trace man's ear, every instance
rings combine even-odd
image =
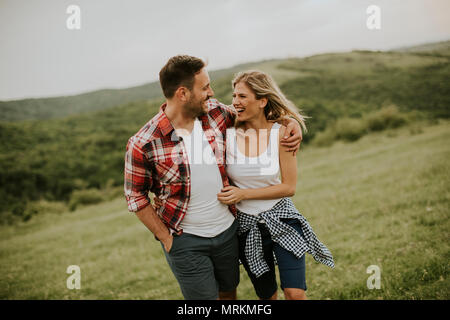
[[[190,97],[190,92],[186,87],[180,86],[175,92],[174,96],[178,99],[183,102],[185,102],[189,101]]]

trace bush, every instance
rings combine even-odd
[[[75,190],[72,194],[71,198],[69,202],[69,210],[72,211],[76,210],[76,208],[80,205],[85,205],[96,204],[101,202],[104,200],[103,193],[101,190],[95,189],[86,189],[84,190]]]
[[[367,133],[367,128],[365,122],[361,119],[347,118],[337,119],[337,121],[335,124],[336,138],[341,139],[347,141],[355,141]]]
[[[317,146],[322,147],[331,146],[336,139],[336,135],[335,131],[329,128],[325,130],[317,133],[314,138],[312,143]]]
[[[410,134],[413,135],[419,134],[423,133],[423,129],[422,128],[419,124],[414,124],[416,125],[412,125],[409,129]]]
[[[4,211],[0,213],[0,225],[13,225],[19,222],[19,221],[23,219],[15,215],[11,212],[7,211]]]
[[[30,202],[27,206],[26,211],[32,214],[51,213],[59,214],[64,212],[67,211],[67,207],[65,203],[64,202],[50,201],[44,200],[40,200],[38,201]]]
[[[18,202],[13,205],[12,204],[12,209],[10,212],[4,211],[6,212],[2,212],[1,219],[2,224],[6,223],[7,224],[13,224],[17,221],[26,221],[30,220],[34,212],[33,210],[29,210],[27,204],[24,202]]]
[[[317,133],[313,140],[313,144],[319,146],[328,146],[332,144],[334,140],[355,141],[371,131],[378,131],[397,128],[409,122],[415,122],[415,119],[420,118],[422,114],[420,113],[414,113],[402,114],[395,105],[390,105],[377,111],[365,115],[361,118],[340,118],[333,124],[328,125],[325,130]],[[422,130],[415,130],[411,133],[420,133]]]
[[[17,202],[12,206],[12,210],[11,211],[13,215],[19,217],[23,217],[25,214],[26,206],[25,202]]]
[[[390,105],[379,110],[375,112],[369,114],[364,118],[367,124],[367,128],[371,131],[379,131],[384,130],[388,128],[396,128],[401,126],[407,122],[407,119],[405,115],[401,114],[397,107],[394,105]]]

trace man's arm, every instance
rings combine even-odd
[[[168,229],[162,221],[154,209],[152,205],[148,205],[135,213],[140,220],[155,236],[158,239],[163,243],[166,252],[169,252],[172,246],[173,238]]]
[[[163,244],[166,250],[169,251],[172,244],[172,237],[169,231],[155,211],[148,197],[148,191],[152,188],[153,184],[152,174],[149,169],[148,162],[144,152],[132,136],[127,145],[127,149],[125,157],[125,164],[124,177],[125,181],[124,188],[125,193],[128,204],[129,211],[136,212],[137,216],[142,222]]]
[[[300,124],[294,118],[286,117],[278,121],[277,122],[286,127],[285,138],[281,140],[281,144],[286,147],[286,152],[293,152],[294,156],[298,152],[302,138],[302,132]],[[214,104],[219,107],[224,111],[225,119],[225,124],[227,128],[233,127],[237,113],[233,105],[226,105],[220,102],[215,99],[210,99],[210,103]]]
[[[287,152],[293,152],[294,157],[300,148],[300,144],[302,140],[302,131],[299,123],[295,119],[291,118],[286,118],[279,121],[278,122],[286,127],[284,136],[280,142],[285,148]]]

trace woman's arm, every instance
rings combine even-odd
[[[230,186],[222,188],[222,192],[218,194],[218,200],[227,205],[234,204],[243,200],[253,199],[254,200],[263,200],[276,199],[284,197],[289,197],[295,194],[297,178],[297,158],[290,152],[285,151],[290,148],[279,143],[279,158],[282,184],[270,186],[262,188],[248,189],[241,189],[234,186]],[[279,130],[279,140],[283,139],[285,133],[286,127],[282,126]]]

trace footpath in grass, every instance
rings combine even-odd
[[[309,221],[320,239],[333,253],[336,267],[331,269],[316,262],[307,254],[307,294],[309,299],[450,299],[450,284],[448,279],[450,255],[449,245],[450,153],[450,123],[442,121],[433,125],[424,125],[420,133],[407,127],[366,136],[353,143],[338,143],[326,148],[304,146],[298,156],[299,167],[297,191],[293,199],[297,207]],[[44,214],[19,225],[0,227],[0,299],[183,299],[177,284],[166,262],[160,245],[134,215],[127,212],[125,200],[121,198],[114,201],[59,214]],[[71,265],[79,265],[81,273],[81,289],[67,289],[67,268]],[[241,266],[241,282],[238,288],[239,299],[257,299],[245,272]],[[374,265],[380,269],[380,289],[369,289],[367,268]]]

